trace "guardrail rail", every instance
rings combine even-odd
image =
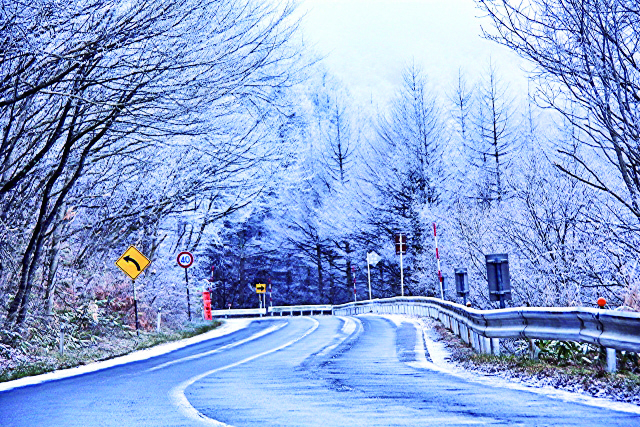
[[[640,353],[640,313],[614,311],[580,307],[568,308],[549,308],[529,307],[489,310],[478,310],[455,303],[427,297],[396,297],[394,298],[362,301],[333,306],[333,312],[337,315],[354,315],[367,313],[408,314],[427,316],[440,320],[445,326],[474,348],[478,352],[497,355],[500,353],[500,339],[511,338],[540,339],[549,339],[590,343],[604,347],[607,355],[607,371],[616,372],[616,350]]]
[[[333,305],[299,305],[297,306],[278,306],[268,307],[268,310],[264,308],[242,309],[230,309],[212,310],[211,313],[213,317],[219,317],[253,315],[269,315],[274,316],[275,313],[280,316],[287,315],[293,316],[297,314],[300,316],[306,313],[312,316],[315,315],[331,315],[333,310]]]

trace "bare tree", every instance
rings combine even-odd
[[[506,192],[506,174],[516,147],[513,101],[509,98],[508,87],[499,77],[495,66],[491,60],[486,73],[482,75],[476,96],[475,105],[476,109],[472,120],[476,131],[474,136],[467,145],[470,155],[471,164],[479,171],[478,198],[482,203],[487,204],[494,200],[501,201]]]
[[[537,94],[538,101],[556,110],[589,137],[578,151],[561,150],[562,154],[572,159],[582,166],[574,172],[560,163],[556,164],[561,170],[588,185],[606,193],[622,204],[635,219],[640,218],[640,154],[638,147],[640,119],[637,106],[640,99],[640,66],[637,59],[638,44],[640,39],[640,12],[635,1],[625,0],[572,1],[568,0],[489,1],[479,0],[479,5],[495,23],[495,31],[485,31],[487,37],[507,46],[534,63],[540,87]],[[614,174],[614,179],[601,168],[602,163]]]
[[[79,188],[115,192],[128,188],[135,194],[142,189],[137,165],[152,160],[161,147],[179,138],[193,138],[212,130],[212,124],[221,127],[240,111],[252,112],[254,129],[264,122],[264,114],[254,114],[264,106],[275,101],[274,91],[293,83],[294,66],[284,72],[281,67],[294,61],[294,51],[288,47],[296,23],[289,20],[291,6],[273,7],[261,2],[143,1],[96,0],[77,2],[39,2],[24,9],[7,6],[0,25],[5,42],[0,62],[0,119],[3,125],[0,155],[0,211],[5,219],[15,211],[21,211],[20,221],[13,225],[29,230],[13,249],[21,259],[15,295],[8,308],[5,326],[9,329],[24,322],[33,284],[45,245],[57,228],[60,210],[71,197],[85,208],[98,206],[89,194],[78,194]],[[211,179],[183,180],[185,191],[176,194],[170,191],[156,203],[137,203],[138,209],[127,209],[98,222],[108,230],[127,216],[138,218],[142,228],[147,227],[150,218],[158,219],[193,203],[198,190],[220,191],[220,170],[231,163],[235,173],[246,166],[246,153],[260,154],[244,146],[222,159],[220,150],[212,161],[220,163],[206,171],[216,174]],[[125,171],[119,176],[112,174],[113,181],[84,179],[102,168],[102,172]],[[210,193],[204,209],[211,211],[215,195]],[[234,141],[255,141],[246,133]],[[36,208],[31,212],[20,205]],[[241,206],[246,200],[231,204]],[[218,210],[214,218],[225,212]]]

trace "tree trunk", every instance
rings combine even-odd
[[[59,211],[56,225],[52,235],[52,247],[50,255],[49,270],[45,286],[46,288],[45,298],[46,304],[46,313],[48,317],[53,315],[54,298],[56,285],[55,278],[59,262],[60,246],[60,236],[63,225],[62,224],[66,208],[66,203],[63,203]]]
[[[346,279],[347,289],[350,291],[353,285],[353,279],[351,267],[351,262],[350,255],[351,251],[350,249],[350,245],[348,241],[345,241],[345,251],[347,255],[346,258]]]
[[[321,259],[321,247],[319,243],[317,243],[316,248],[316,257],[318,273],[318,291],[321,301],[322,301],[324,294],[323,277]]]

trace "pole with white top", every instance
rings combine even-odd
[[[373,252],[367,253],[367,266],[368,278],[369,296],[369,300],[372,300],[371,279],[370,274],[370,265],[374,266],[375,267],[380,260],[381,259],[379,255],[374,251],[371,251]]]
[[[368,252],[367,255],[367,264],[368,280],[369,296],[369,300],[373,299],[372,298],[371,286],[370,269],[370,256]]]
[[[353,284],[354,298],[354,302],[357,302],[356,282],[355,271],[355,267],[351,267],[353,279]]]
[[[439,280],[441,299],[443,299],[444,301],[443,283],[441,271],[440,261],[439,254],[437,237],[436,228],[436,224],[434,221],[433,226],[433,227],[435,246],[436,258],[437,262],[438,274],[438,282]]]
[[[404,287],[403,266],[403,259],[402,255],[406,250],[406,246],[407,240],[406,235],[402,233],[395,234],[396,255],[400,255],[401,281],[401,296],[404,296]]]

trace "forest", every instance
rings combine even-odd
[[[597,297],[607,298],[608,308],[640,311],[640,144],[640,11],[636,1],[478,0],[477,7],[492,23],[483,36],[511,49],[531,64],[528,93],[514,90],[497,62],[488,57],[482,73],[458,72],[445,87],[433,85],[421,66],[408,58],[389,102],[383,105],[359,102],[323,64],[323,59],[304,42],[295,3],[260,0],[39,0],[0,3],[0,329],[5,344],[29,338],[33,331],[58,327],[66,312],[82,310],[96,319],[117,315],[133,325],[133,284],[114,263],[131,244],[152,261],[136,281],[141,328],[152,329],[158,311],[169,324],[182,324],[188,317],[185,272],[176,262],[177,253],[190,250],[196,260],[188,272],[192,316],[202,318],[201,291],[210,289],[213,309],[258,307],[255,283],[270,283],[272,305],[338,304],[354,300],[368,299],[367,253],[375,251],[382,258],[370,271],[373,299],[400,295],[400,260],[394,250],[394,234],[406,233],[409,247],[403,259],[404,294],[440,297],[434,233],[436,226],[446,299],[462,303],[453,284],[454,268],[468,268],[471,305],[477,308],[497,308],[489,299],[485,254],[504,253],[509,255],[512,295],[506,306],[595,307]]]

